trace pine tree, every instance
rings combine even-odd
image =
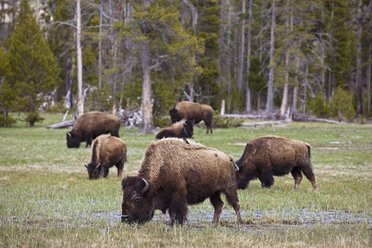
[[[198,66],[201,66],[201,72],[194,85],[196,92],[200,94],[199,103],[203,97],[207,99],[206,103],[210,104],[215,107],[220,105],[219,99],[217,97],[220,91],[217,82],[220,76],[220,69],[217,61],[220,55],[219,42],[220,20],[220,4],[214,0],[204,0],[206,1],[194,0],[194,4],[198,10],[198,16],[197,33],[198,37],[204,41],[204,53],[197,55]]]
[[[153,118],[152,99],[154,91],[159,92],[158,90],[168,88],[164,95],[168,96],[172,96],[171,100],[173,104],[176,99],[175,92],[183,82],[191,81],[195,71],[195,54],[200,51],[199,43],[195,36],[186,31],[183,27],[180,16],[178,0],[167,1],[163,0],[144,0],[143,3],[133,3],[133,11],[130,22],[121,26],[123,38],[127,43],[132,42],[132,50],[138,53],[142,78],[142,96],[141,103],[143,118],[140,133],[151,133],[153,126]],[[155,96],[161,99],[161,93]],[[154,102],[159,104],[159,101]]]
[[[30,7],[27,0],[23,0],[20,6],[20,10],[16,20],[15,30],[11,35],[9,42],[10,72],[9,80],[12,84],[12,88],[19,90],[18,101],[18,111],[37,112],[42,100],[43,95],[51,91],[60,82],[58,77],[60,72],[56,60],[49,47],[47,42],[43,37],[42,33]]]

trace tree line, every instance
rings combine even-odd
[[[0,113],[6,117],[10,111],[37,113],[41,107],[48,111],[62,111],[68,108],[76,108],[79,113],[90,110],[111,111],[115,114],[122,109],[142,109],[143,119],[143,131],[147,132],[153,128],[153,118],[164,115],[176,101],[186,100],[209,104],[215,109],[219,109],[223,99],[226,103],[226,111],[230,113],[239,112],[276,114],[283,117],[287,111],[353,121],[356,117],[369,117],[371,113],[370,96],[372,41],[372,2],[365,0],[217,0],[78,0],[74,1],[62,0],[0,0]]]

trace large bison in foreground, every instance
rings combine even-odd
[[[87,168],[89,179],[96,179],[104,177],[108,177],[107,176],[109,172],[109,168],[115,165],[117,168],[117,174],[118,178],[121,178],[124,164],[127,160],[127,148],[126,143],[119,138],[109,135],[101,135],[94,140],[92,146],[91,158],[91,162],[85,165],[86,169]]]
[[[156,209],[160,210],[164,213],[168,210],[172,224],[177,223],[183,224],[186,219],[189,204],[195,204],[203,202],[207,198],[209,198],[215,210],[213,218],[213,222],[218,222],[222,211],[223,203],[220,197],[220,193],[224,194],[227,200],[233,207],[236,213],[238,221],[242,223],[240,212],[239,200],[237,193],[237,185],[235,173],[236,167],[231,157],[216,149],[206,147],[196,143],[187,144],[182,140],[174,138],[167,138],[151,144],[146,150],[143,161],[137,176],[124,178],[122,182],[123,195],[122,210],[122,222],[133,223],[131,222],[143,223],[151,220]]]
[[[236,173],[239,189],[245,189],[250,181],[257,178],[260,180],[262,187],[270,187],[274,184],[274,180],[273,176],[282,176],[291,172],[291,173],[295,180],[294,188],[297,189],[302,179],[302,172],[312,184],[315,190],[317,187],[310,159],[311,149],[310,145],[304,142],[276,136],[264,136],[255,139],[247,143],[243,155],[236,163],[240,170]]]
[[[169,112],[172,122],[173,123],[177,122],[183,119],[195,120],[194,121],[195,125],[196,124],[203,120],[207,128],[206,134],[207,133],[208,135],[209,129],[212,134],[212,130],[213,112],[214,112],[212,107],[208,105],[185,101],[182,101],[175,104],[175,105]]]
[[[159,139],[164,138],[172,137],[181,138],[191,138],[193,134],[193,121],[191,120],[184,120],[177,122],[168,127],[163,129],[156,134],[155,138]]]
[[[117,116],[103,113],[99,112],[89,112],[80,116],[76,119],[72,130],[66,134],[67,146],[69,148],[79,148],[81,142],[86,141],[86,148],[91,144],[94,139],[100,135],[110,133],[114,136],[119,137],[120,120]]]

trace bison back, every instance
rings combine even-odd
[[[207,148],[199,144],[192,142],[188,144],[181,140],[172,138],[168,138],[155,143],[151,144],[147,150],[138,176],[151,180],[156,188],[168,189],[178,191],[184,191],[187,195],[188,203],[191,204],[202,202],[212,194],[217,191],[222,191],[226,185],[236,184],[234,163],[230,157],[217,149]]]
[[[83,139],[89,136],[95,138],[102,134],[110,133],[114,136],[119,136],[120,122],[118,116],[110,115],[98,112],[91,112],[81,116],[77,118],[73,128],[75,134],[79,136]]]

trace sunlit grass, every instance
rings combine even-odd
[[[219,226],[211,224],[213,209],[208,200],[201,204],[189,207],[189,220],[186,225],[173,227],[168,226],[169,218],[157,211],[154,220],[141,226],[130,226],[120,223],[121,194],[120,179],[116,179],[116,168],[112,168],[107,179],[101,180],[89,181],[86,170],[83,166],[90,158],[90,148],[86,150],[84,142],[80,149],[67,149],[65,136],[68,129],[54,130],[44,128],[48,125],[61,121],[63,115],[46,114],[44,122],[36,124],[35,128],[29,128],[20,120],[13,128],[0,128],[0,247],[136,247],[140,246],[195,247],[227,246],[242,247],[371,247],[372,232],[372,125],[336,125],[313,123],[294,123],[284,126],[220,129],[215,129],[212,135],[205,135],[205,128],[195,128],[194,141],[219,149],[229,154],[236,160],[240,158],[246,142],[262,135],[277,135],[308,142],[312,147],[312,162],[319,189],[315,192],[308,180],[304,178],[298,190],[293,190],[294,179],[289,175],[275,178],[275,183],[271,189],[262,189],[258,180],[251,182],[247,189],[238,191],[244,225],[237,224],[235,213],[226,201]],[[124,175],[135,175],[139,167],[145,150],[149,144],[155,140],[153,135],[136,135],[138,129],[130,130],[121,127],[120,136],[128,145],[128,160],[124,168]]]

